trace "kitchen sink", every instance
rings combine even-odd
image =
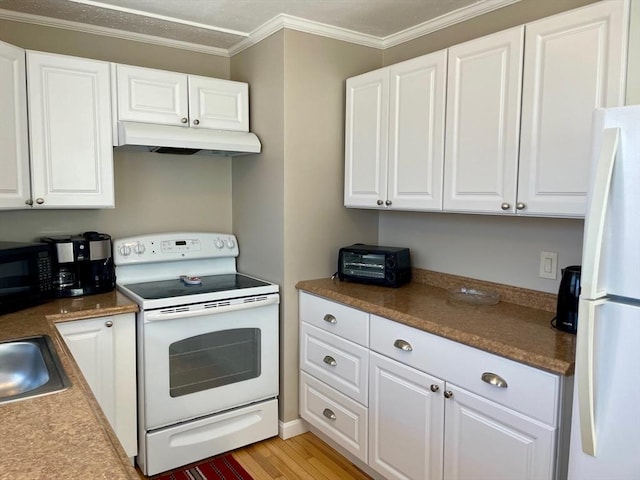
[[[51,338],[45,334],[31,337],[15,339],[0,342],[0,403],[5,403],[57,392],[68,388],[71,384],[62,367]]]

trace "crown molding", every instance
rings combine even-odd
[[[186,50],[225,57],[230,57],[258,43],[279,30],[286,28],[382,50],[401,44],[419,37],[515,3],[522,0],[481,0],[475,3],[384,38],[359,33],[346,29],[308,20],[285,14],[279,14],[250,33],[243,39],[228,49],[213,47],[116,29],[91,25],[83,23],[0,9],[0,19],[8,20],[76,31]],[[80,0],[80,3],[87,3],[92,0]]]
[[[229,51],[226,49],[159,37],[155,36],[105,27],[96,26],[87,24],[60,19],[0,9],[0,19],[43,26],[63,29],[133,41],[174,48],[225,57],[229,57]]]

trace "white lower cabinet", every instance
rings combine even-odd
[[[135,313],[58,323],[56,326],[77,363],[80,369],[128,456],[133,458],[137,453],[136,367],[135,334]]]
[[[392,480],[558,480],[565,478],[567,445],[564,439],[568,417],[559,409],[566,404],[565,393],[571,391],[571,379],[552,374],[374,315],[363,312],[301,291],[300,298],[301,340],[300,415],[312,426],[377,477]],[[369,331],[367,342],[344,325],[359,324],[357,331]],[[368,384],[362,381],[362,371],[368,371]],[[335,366],[324,360],[328,356],[337,361]]]

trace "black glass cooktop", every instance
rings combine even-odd
[[[128,289],[143,299],[147,299],[151,300],[192,295],[236,290],[270,285],[271,284],[240,274],[225,274],[199,277],[202,283],[198,284],[189,284],[180,279],[176,279],[156,281],[123,285]]]

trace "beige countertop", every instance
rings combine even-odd
[[[116,291],[104,294],[57,300],[29,309],[0,316],[0,340],[10,339],[45,334],[52,338],[64,369],[72,384],[67,390],[47,395],[0,405],[0,479],[27,479],[31,480],[50,479],[81,479],[138,480],[139,477],[130,462],[69,351],[54,325],[59,322],[114,315],[138,311],[138,306]]]
[[[298,282],[296,288],[431,333],[550,372],[562,375],[574,375],[575,336],[552,328],[550,322],[555,312],[555,296],[539,292],[431,272],[414,270],[413,281],[399,288],[391,288],[365,285],[326,278]],[[489,289],[500,292],[502,301],[495,305],[469,305],[449,302],[446,289],[462,286],[473,288]]]

